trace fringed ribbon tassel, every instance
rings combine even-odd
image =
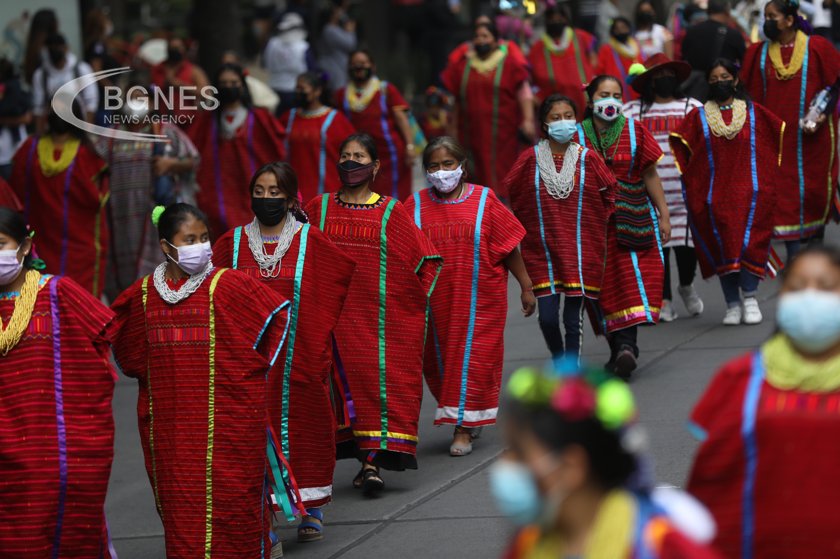
[[[269,465],[267,476],[267,483],[269,491],[268,498],[272,507],[275,512],[282,510],[288,522],[293,522],[303,509],[303,501],[296,481],[287,460],[280,449],[282,448],[277,436],[272,427],[267,427],[267,453]]]

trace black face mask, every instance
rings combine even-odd
[[[781,30],[779,29],[775,20],[765,20],[763,27],[764,35],[771,41],[777,41],[781,34]]]
[[[365,82],[371,78],[374,70],[370,67],[352,67],[351,70],[351,76],[354,82]]]
[[[52,112],[48,116],[47,122],[50,133],[55,134],[64,134],[72,130],[72,125],[64,120],[56,113]]]
[[[50,61],[53,66],[59,65],[65,58],[65,54],[64,50],[60,49],[49,49],[48,54]]]
[[[306,108],[309,104],[308,98],[306,92],[296,91],[295,93],[294,106],[300,108]]]
[[[678,83],[676,76],[663,76],[653,80],[652,85],[652,89],[655,94],[660,97],[673,97]]]
[[[269,227],[278,225],[288,213],[288,199],[282,198],[263,198],[251,197],[251,208],[260,223]]]
[[[240,87],[219,87],[218,90],[218,99],[221,104],[226,105],[234,102],[240,100],[242,92]]]
[[[733,97],[735,92],[734,80],[724,80],[709,85],[709,97],[718,103],[722,103]]]
[[[564,32],[566,28],[566,24],[561,22],[546,23],[546,32],[550,37],[555,38],[559,38]]]
[[[183,59],[183,54],[180,50],[176,49],[169,48],[167,52],[167,62],[173,65],[180,63]]]
[[[373,178],[374,162],[367,164],[362,164],[351,160],[347,160],[338,164],[338,172],[340,180],[345,187],[351,188],[356,188],[368,183]]]
[[[643,12],[637,15],[637,19],[638,25],[643,26],[647,26],[652,25],[655,21],[655,17],[653,13],[647,12]]]
[[[477,54],[482,57],[489,55],[493,51],[495,47],[492,43],[485,43],[483,44],[474,44],[474,49]]]
[[[611,36],[621,43],[627,43],[628,40],[630,36],[630,32],[627,32],[623,33],[615,33]]]

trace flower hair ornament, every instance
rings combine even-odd
[[[165,206],[159,205],[154,208],[151,213],[151,220],[154,226],[157,227],[161,216],[166,210]]]
[[[632,64],[628,70],[627,76],[625,80],[626,84],[631,84],[638,76],[646,72],[646,67],[641,63],[637,62]]]
[[[30,264],[31,268],[37,271],[42,272],[46,269],[46,264],[43,260],[39,258],[37,253],[34,239],[35,235],[35,231],[31,229],[31,227],[27,224],[27,229],[29,232],[28,236],[31,240],[32,245],[30,251],[31,259]]]
[[[528,406],[549,408],[568,421],[580,421],[590,418],[595,418],[608,430],[618,431],[628,426],[636,416],[636,409],[632,393],[626,383],[613,377],[603,370],[582,368],[571,362],[558,361],[551,371],[543,372],[535,368],[528,367],[517,370],[512,376],[507,386],[507,393],[517,401]]]

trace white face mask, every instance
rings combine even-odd
[[[622,113],[623,105],[622,101],[611,97],[599,99],[595,102],[593,108],[594,115],[605,121],[611,122],[618,118]]]
[[[0,250],[0,285],[9,285],[18,277],[22,270],[23,266],[22,261],[19,261],[17,256],[18,254],[19,248],[15,249]]]
[[[460,164],[455,170],[439,170],[433,173],[426,173],[429,183],[437,190],[443,193],[449,193],[455,190],[460,183],[463,175],[463,170]]]
[[[191,245],[176,246],[167,242],[169,244],[178,251],[178,261],[175,261],[171,256],[167,255],[170,260],[181,268],[186,273],[191,276],[204,270],[212,256],[212,251],[210,241]]]

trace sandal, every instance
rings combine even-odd
[[[470,436],[471,440],[475,440],[480,438],[482,433],[483,428],[484,427],[480,426],[471,429]]]
[[[455,434],[468,434],[470,437],[470,442],[466,443],[453,442],[449,448],[450,456],[457,457],[466,456],[472,452],[472,430],[458,426],[455,429]]]
[[[378,469],[368,468],[363,470],[363,480],[362,487],[363,491],[366,496],[373,496],[384,489],[385,484],[381,477],[380,478]]]
[[[305,514],[302,519],[297,531],[297,542],[304,543],[316,541],[323,539],[323,512],[318,508],[305,509]]]
[[[362,468],[354,478],[352,484],[354,489],[361,489],[363,485],[365,469],[363,466]]]

